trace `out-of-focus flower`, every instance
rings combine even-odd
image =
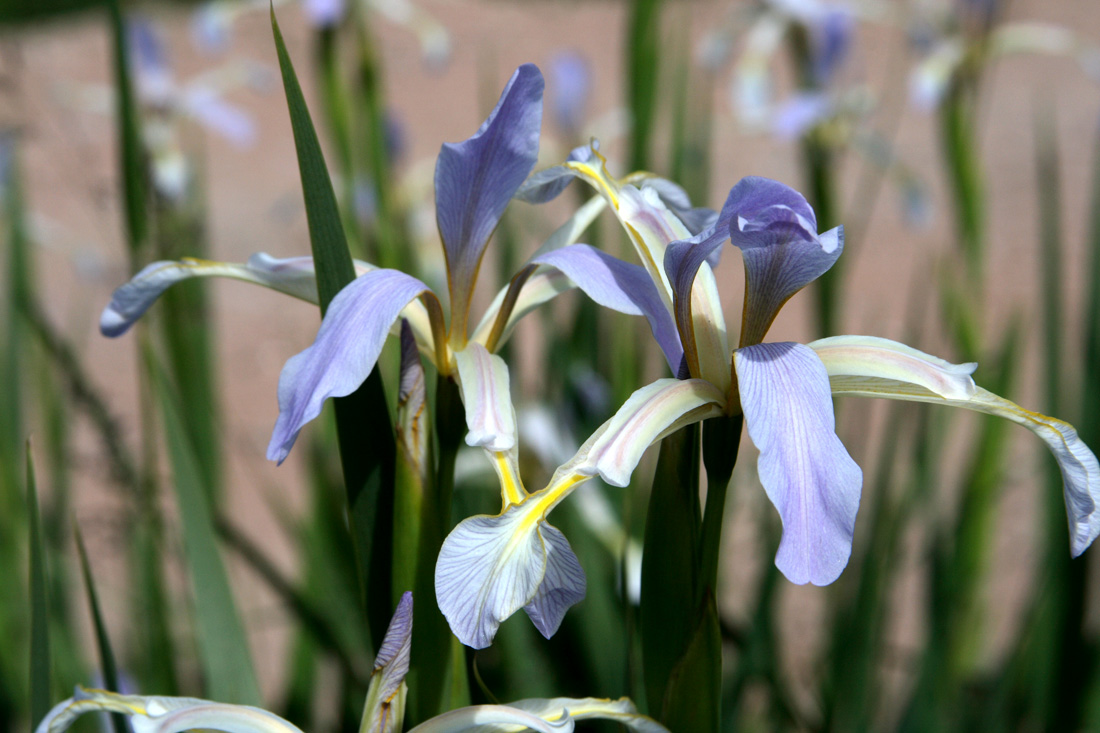
[[[442,67],[450,60],[451,42],[449,32],[434,16],[408,0],[351,0],[359,3],[364,12],[375,12],[390,22],[414,33],[420,42],[423,59],[432,67]],[[272,0],[213,0],[206,1],[194,12],[191,22],[191,35],[195,46],[206,53],[223,53],[231,42],[233,25],[240,16],[252,11],[266,11]],[[307,22],[317,29],[331,28],[340,24],[348,14],[349,0],[301,0],[303,13]],[[273,0],[276,5],[281,5],[291,0]]]
[[[223,731],[227,733],[301,733],[300,729],[277,715],[256,707],[220,703],[194,698],[126,695],[100,690],[77,687],[74,696],[56,705],[37,726],[36,733],[65,733],[80,715],[90,712],[108,712],[126,715],[135,733],[174,733],[197,729]],[[545,733],[567,733],[573,730],[575,720],[606,719],[642,733],[669,733],[655,721],[638,713],[630,699],[554,698],[522,700],[505,705],[483,705],[458,708],[431,719],[412,729],[409,733],[460,733],[480,731],[529,730]],[[368,690],[360,733],[400,733],[404,716],[407,686],[404,680],[409,668],[413,614],[411,593],[405,593],[398,605],[377,655]]]
[[[589,63],[580,53],[573,51],[565,51],[554,56],[550,64],[551,109],[554,119],[559,128],[571,138],[578,137],[585,120],[591,87],[591,73]]]

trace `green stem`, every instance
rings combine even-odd
[[[725,501],[729,484],[737,458],[743,423],[743,416],[721,417],[704,422],[702,450],[704,466],[707,474],[707,492],[700,546],[700,589],[716,597],[721,537],[723,525]]]

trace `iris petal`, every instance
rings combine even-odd
[[[834,582],[849,561],[863,475],[836,435],[828,375],[823,364],[810,347],[792,343],[767,343],[741,348],[734,355],[741,401],[749,434],[759,451],[758,470],[760,480],[783,522],[783,534],[776,560],[777,567],[794,583],[824,585]]]
[[[454,356],[467,419],[467,444],[474,447],[482,447],[491,452],[508,451],[516,446],[516,431],[515,416],[510,394],[509,372],[505,362],[498,356],[492,355],[480,344],[470,342],[465,349],[455,352]]]
[[[564,273],[578,287],[597,303],[622,313],[646,316],[653,334],[664,354],[671,370],[675,372],[679,367],[683,352],[675,325],[656,288],[643,267],[622,261],[588,245],[578,244],[548,252],[533,259],[532,263],[555,268]]]
[[[545,546],[539,533],[538,518],[529,504],[511,506],[498,516],[475,515],[460,522],[444,541],[436,564],[435,585],[438,606],[455,634],[464,645],[479,649],[489,646],[500,624],[533,599],[546,572],[547,559]]]
[[[1063,489],[1071,540],[1071,554],[1075,557],[1084,552],[1100,533],[1100,466],[1095,455],[1080,439],[1075,429],[1067,423],[1029,410],[974,385],[969,375],[975,368],[974,364],[955,365],[902,344],[884,339],[859,336],[842,336],[810,343],[825,365],[833,393],[880,397],[950,405],[1002,417],[1028,428],[1044,441],[1055,457],[1063,478]]]
[[[268,459],[283,462],[302,427],[320,414],[323,402],[328,398],[345,396],[357,389],[372,371],[391,328],[402,310],[420,295],[438,311],[438,304],[427,286],[417,279],[396,270],[375,270],[358,278],[341,290],[331,303],[313,344],[287,361],[280,376],[278,391],[280,411],[267,452]]]
[[[275,258],[265,253],[258,253],[251,256],[246,264],[217,262],[188,258],[177,261],[160,261],[152,263],[134,275],[130,281],[116,289],[109,304],[103,311],[100,322],[101,333],[111,338],[124,334],[168,288],[177,283],[191,278],[224,277],[262,285],[312,303],[317,303],[318,299],[314,267],[312,257]],[[357,260],[355,269],[360,274],[374,267]]]
[[[536,66],[526,63],[515,71],[496,106],[474,136],[460,143],[443,145],[437,161],[435,177],[437,223],[443,242],[447,265],[452,320],[451,339],[458,349],[465,343],[469,307],[479,266],[486,244],[511,198],[533,168],[537,158],[542,112],[543,77]]]
[[[539,529],[546,549],[546,568],[543,579],[535,595],[525,607],[526,613],[543,636],[548,639],[555,634],[569,608],[584,599],[586,586],[586,577],[579,561],[564,535],[560,530],[545,522],[540,522]]]
[[[760,343],[782,305],[794,294],[828,270],[841,254],[843,247],[843,230],[840,226],[819,236],[814,213],[801,194],[778,182],[758,177],[747,177],[731,190],[720,219],[729,219],[731,242],[742,250],[746,279],[746,286],[740,342],[742,346]]]

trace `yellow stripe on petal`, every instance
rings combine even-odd
[[[869,337],[844,336],[810,343],[825,365],[829,375],[831,391],[835,394],[849,394],[942,404],[971,410],[1004,418],[1028,428],[1046,444],[1053,454],[1061,471],[1071,538],[1071,551],[1074,556],[1081,554],[1100,533],[1100,466],[1095,455],[1080,439],[1075,429],[1064,421],[1031,411],[975,385],[969,376],[976,364],[955,365],[897,342]]]

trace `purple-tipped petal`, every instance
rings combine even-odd
[[[278,388],[279,414],[267,452],[267,457],[280,463],[286,458],[302,427],[320,414],[323,402],[330,397],[344,397],[359,387],[373,369],[392,326],[403,309],[418,296],[432,291],[418,279],[396,270],[381,269],[366,273],[348,285],[333,298],[313,344],[288,360],[281,373]]]
[[[631,315],[644,315],[673,373],[677,370],[684,353],[676,327],[655,286],[644,267],[624,262],[588,245],[575,244],[532,258],[532,263],[555,268],[564,274],[593,300],[602,306]]]
[[[776,560],[777,567],[794,583],[824,585],[834,582],[849,561],[863,475],[836,435],[828,374],[821,361],[810,347],[792,343],[765,343],[741,348],[734,354],[742,407],[749,435],[760,452],[758,471],[760,480],[783,522],[783,534]]]
[[[577,557],[563,534],[556,527],[541,521],[538,528],[546,550],[546,570],[542,581],[535,595],[524,608],[531,621],[545,638],[549,639],[555,634],[569,608],[585,597],[586,577]]]
[[[411,639],[413,620],[413,597],[411,592],[404,592],[392,617],[374,662],[374,673],[381,672],[381,699],[386,700],[393,696],[404,680],[409,668],[411,649]]]
[[[464,341],[469,307],[478,269],[486,244],[511,198],[529,174],[537,159],[542,110],[543,78],[536,66],[526,63],[513,74],[497,105],[475,135],[459,144],[443,144],[435,169],[436,215],[447,262],[453,334]]]
[[[818,236],[815,214],[802,195],[782,183],[761,177],[746,177],[732,189],[719,220],[729,220],[731,242],[742,250],[746,276],[746,285],[741,338],[742,347],[761,342],[781,306],[799,290],[820,276],[832,266],[843,250],[843,228],[839,227]]]

